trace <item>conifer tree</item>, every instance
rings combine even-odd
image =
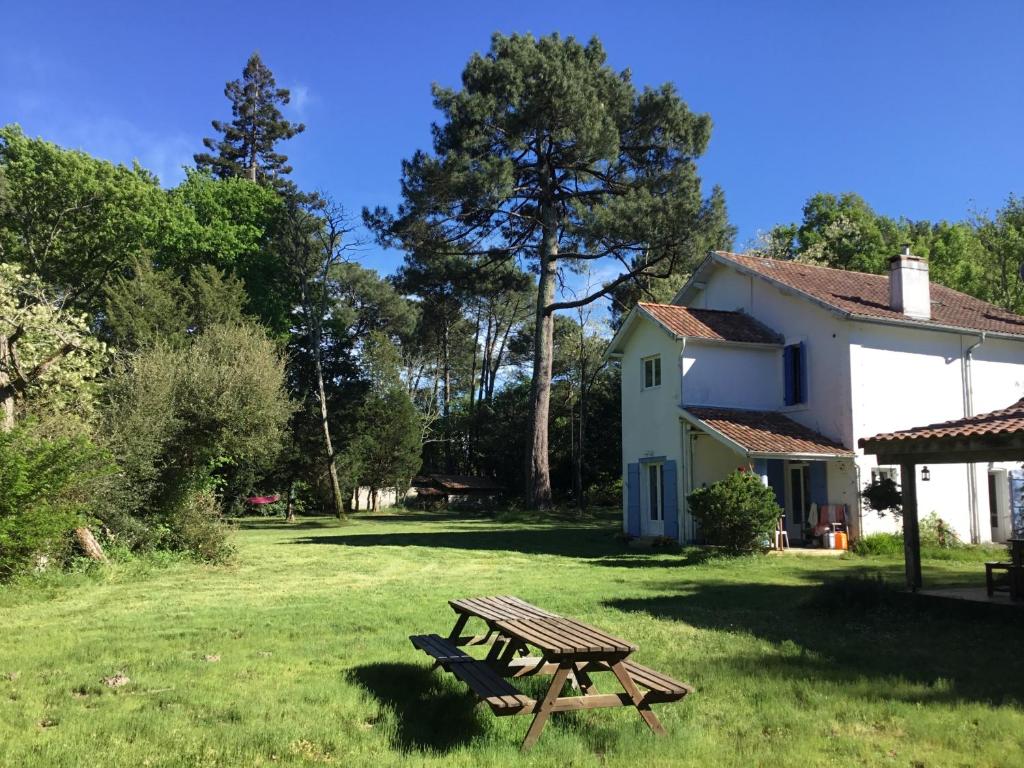
[[[527,499],[535,507],[549,507],[552,501],[548,454],[548,431],[555,313],[586,305],[637,279],[670,277],[718,227],[722,218],[713,198],[704,199],[695,164],[710,140],[711,118],[691,112],[671,84],[638,90],[627,71],[612,70],[598,39],[582,45],[572,38],[495,35],[488,53],[471,57],[463,73],[460,91],[434,86],[434,102],[442,118],[433,128],[433,153],[419,151],[403,164],[402,201],[395,212],[380,207],[363,215],[383,243],[414,251],[428,244],[489,261],[508,260],[528,262],[537,275]],[[600,262],[619,265],[619,274],[591,292],[576,298],[559,298],[557,289],[588,264]]]
[[[277,87],[272,72],[262,61],[258,53],[253,52],[244,68],[242,78],[226,83],[224,94],[231,101],[233,118],[230,122],[212,121],[213,128],[222,134],[222,139],[204,138],[203,143],[210,152],[197,153],[194,158],[198,168],[221,178],[241,177],[280,188],[289,187],[290,183],[280,178],[292,172],[287,156],[274,150],[278,142],[290,139],[305,129],[304,124],[290,122],[282,116],[280,106],[290,103],[290,93],[288,89]]]

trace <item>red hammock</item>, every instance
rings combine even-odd
[[[271,496],[256,496],[247,498],[246,502],[253,505],[264,505],[274,503],[280,500],[280,494],[276,494]]]

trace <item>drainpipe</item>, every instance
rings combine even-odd
[[[984,343],[987,335],[985,331],[982,331],[978,340],[964,351],[962,368],[963,376],[963,399],[964,417],[969,418],[974,415],[973,398],[972,360],[974,351]],[[968,463],[967,468],[967,474],[970,514],[970,529],[971,543],[976,544],[981,542],[976,467],[975,463]]]

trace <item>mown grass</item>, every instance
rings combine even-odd
[[[420,514],[381,514],[341,526],[324,520],[247,522],[235,536],[239,554],[232,565],[215,568],[174,561],[153,569],[129,564],[0,590],[0,766],[250,766],[371,765],[502,766],[669,765],[718,766],[1018,766],[1024,763],[1024,614],[948,607],[897,595],[848,610],[821,610],[821,594],[842,600],[843,590],[821,591],[822,581],[877,573],[898,583],[903,564],[894,558],[751,557],[737,560],[709,559],[697,549],[674,553],[632,551],[616,538],[613,519],[533,521]],[[406,639],[410,633],[445,631],[451,626],[450,597],[510,593],[610,630],[639,644],[638,660],[693,684],[698,691],[684,702],[657,709],[670,735],[655,739],[630,710],[600,710],[554,717],[533,753],[517,753],[528,718],[497,718],[474,704],[459,681],[434,671]],[[979,584],[983,576],[975,563],[928,562],[924,578],[931,584]],[[120,672],[131,682],[113,689],[101,681]],[[543,680],[524,684],[533,693]]]

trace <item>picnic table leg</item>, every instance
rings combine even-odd
[[[456,622],[448,638],[453,643],[457,641],[465,627],[469,618],[469,614],[459,614]]]
[[[597,693],[597,689],[589,675],[585,670],[585,663],[575,663],[573,671],[573,676],[574,686],[580,689],[585,694]]]
[[[550,686],[543,699],[538,704],[534,718],[527,732],[521,747],[522,751],[527,751],[535,744],[551,713],[551,709],[555,701],[560,695],[563,687],[574,665],[562,663],[554,675]]]
[[[666,731],[648,704],[620,660],[611,664],[610,668],[623,687],[625,691],[630,697],[638,711],[652,731],[659,735],[665,735]]]

